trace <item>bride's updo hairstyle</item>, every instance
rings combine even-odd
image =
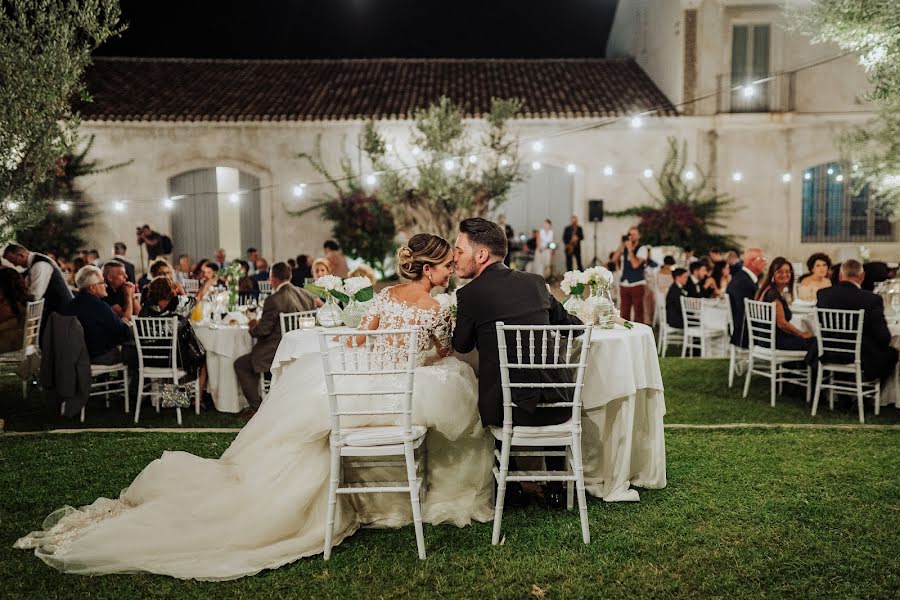
[[[406,245],[400,248],[397,255],[399,275],[413,281],[420,279],[423,275],[423,270],[425,265],[435,266],[444,260],[452,250],[451,246],[448,241],[439,236],[425,233],[421,233],[413,236]]]

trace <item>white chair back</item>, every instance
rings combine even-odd
[[[412,440],[412,398],[417,345],[418,328],[363,331],[336,335],[327,331],[319,331],[320,354],[323,362],[331,419],[333,439],[340,445],[351,427],[346,424],[348,417],[354,417],[382,415],[398,417],[404,440]],[[400,348],[401,360],[392,360],[384,348]],[[373,377],[377,381],[383,381],[385,385],[373,384]],[[329,342],[336,338],[337,346]],[[365,403],[358,402],[361,397]]]
[[[131,320],[138,354],[139,368],[153,367],[158,368],[171,368],[175,378],[177,369],[177,339],[178,317],[148,317],[142,318],[138,317]],[[147,364],[149,360],[154,364]]]
[[[185,278],[182,285],[185,291],[188,295],[196,295],[199,291],[200,287],[200,283],[198,279]]]
[[[818,352],[820,357],[827,353],[833,358],[840,357],[850,359],[842,362],[861,364],[861,356],[860,358],[865,311],[862,309],[854,310],[824,309],[816,307],[816,321]]]
[[[33,302],[28,302],[26,308],[26,320],[23,335],[23,351],[25,355],[32,354],[38,348],[40,337],[40,333],[44,303],[44,298]]]
[[[272,292],[272,284],[268,281],[259,281],[258,286],[260,293],[271,294]]]
[[[683,296],[680,298],[684,329],[695,328],[700,329],[702,325],[702,313],[703,299],[699,298],[692,298]]]
[[[654,320],[656,324],[658,324],[661,329],[666,321],[666,293],[659,291],[655,291],[655,315]]]
[[[775,348],[776,327],[775,318],[775,304],[756,301],[745,298],[745,316],[749,338],[749,347]]]
[[[591,325],[565,326],[506,325],[502,322],[497,322],[496,327],[500,363],[501,385],[503,400],[503,431],[513,431],[513,389],[540,388],[562,390],[573,389],[570,401],[564,395],[561,402],[539,404],[537,408],[555,408],[570,407],[572,411],[572,423],[580,429],[583,382],[592,329]],[[511,373],[515,371],[524,372],[536,370],[547,371],[570,371],[576,369],[575,381],[528,382],[512,381]],[[583,334],[577,357],[573,361],[574,339]]]
[[[283,335],[289,332],[300,328],[300,319],[304,317],[311,317],[315,318],[317,310],[311,310],[309,311],[305,311],[290,313],[281,313],[280,317],[281,325],[281,333]]]

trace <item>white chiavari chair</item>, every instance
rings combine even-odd
[[[22,349],[0,354],[0,369],[3,375],[17,375],[16,371],[20,363],[28,357],[39,352],[39,345],[44,299],[26,303],[25,324],[23,332]],[[28,397],[32,378],[28,377],[22,380],[23,399]]]
[[[817,372],[811,415],[815,417],[822,390],[829,390],[829,407],[833,410],[835,392],[857,396],[859,422],[864,423],[864,400],[868,395],[874,399],[875,415],[880,414],[880,379],[864,380],[862,371],[861,352],[863,329],[865,313],[864,309],[856,310],[845,310],[816,308],[816,327],[818,350],[820,360]],[[852,379],[837,379],[839,374],[852,377]]]
[[[780,350],[776,348],[775,304],[745,299],[745,315],[749,340],[749,360],[743,393],[743,397],[748,397],[751,375],[756,374],[770,379],[770,403],[774,408],[776,400],[776,386],[783,383],[791,383],[806,388],[806,401],[810,402],[810,393],[811,375],[809,366],[802,370],[784,367],[785,363],[803,361],[807,353],[802,350]],[[757,368],[757,363],[767,363],[768,369]]]
[[[195,296],[199,292],[200,286],[200,281],[196,279],[185,278],[182,283],[185,293],[191,296]]]
[[[178,317],[157,318],[134,318],[132,324],[138,356],[139,379],[135,415],[135,424],[139,420],[143,395],[150,395],[157,412],[160,412],[160,398],[157,383],[170,381],[177,386],[186,375],[185,371],[177,367]],[[200,397],[199,378],[193,382],[196,414],[200,415]],[[181,407],[176,407],[177,423],[182,424]],[[151,385],[150,391],[143,390],[147,384]]]
[[[496,464],[493,470],[497,485],[492,544],[499,544],[506,486],[508,481],[565,481],[567,486],[567,509],[573,506],[573,482],[576,488],[581,524],[583,543],[590,543],[582,454],[581,399],[585,371],[591,340],[592,326],[512,326],[499,321],[496,325],[500,364],[501,385],[503,401],[503,425],[490,427],[491,434],[501,442],[501,449],[495,452]],[[534,388],[555,389],[563,401],[538,405],[538,410],[550,408],[569,408],[572,412],[570,419],[559,425],[537,426],[518,426],[513,423],[513,390]],[[551,471],[509,470],[510,456],[564,456],[567,467],[565,471]],[[567,382],[565,376],[559,381],[533,382],[513,381],[513,377],[520,378],[522,374],[538,370],[546,372],[559,371],[570,372],[575,369],[574,381]],[[582,334],[581,344],[574,361],[575,338]],[[513,451],[512,447],[527,447],[529,450]],[[563,450],[546,450],[555,447]]]
[[[338,494],[407,492],[410,497],[419,559],[426,558],[422,523],[421,500],[424,481],[424,441],[427,427],[412,424],[412,403],[418,328],[403,329],[363,331],[338,335],[336,347],[329,342],[335,334],[325,331],[319,333],[320,350],[324,368],[332,426],[330,437],[331,461],[324,550],[324,559],[328,560],[331,554],[336,507]],[[344,482],[343,466],[355,468],[405,466],[406,481],[368,482]],[[394,424],[359,426],[359,418],[391,420]],[[373,457],[403,457],[394,461],[365,461]],[[359,459],[345,464],[344,458]]]
[[[317,310],[311,310],[309,311],[305,311],[290,313],[281,313],[280,316],[281,334],[284,335],[289,332],[300,328],[300,319],[306,317],[311,317],[315,318]]]
[[[669,325],[666,316],[666,299],[664,295],[661,301],[658,297],[658,311],[660,311],[659,324],[658,350],[660,356],[665,356],[669,345],[676,344],[684,342],[684,329],[676,328]]]
[[[681,297],[681,304],[684,329],[684,340],[682,346],[682,357],[694,355],[692,351],[689,355],[688,351],[699,350],[701,358],[708,356],[710,344],[718,343],[724,344],[727,328],[711,328],[703,317],[703,309],[704,299],[699,298]]]
[[[273,290],[272,289],[272,284],[268,281],[259,281],[258,284],[259,292],[262,294],[271,294]]]

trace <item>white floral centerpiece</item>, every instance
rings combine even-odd
[[[565,274],[560,286],[562,292],[569,296],[563,306],[569,313],[573,314],[586,323],[596,324],[603,328],[612,328],[616,321],[616,308],[610,293],[614,280],[613,275],[609,270],[602,266],[595,266],[582,271],[570,271]],[[585,290],[589,292],[588,297],[584,297]],[[630,323],[626,321],[625,326],[630,328]]]
[[[348,299],[344,289],[343,281],[339,277],[332,275],[326,275],[317,279],[314,284],[306,284],[303,288],[314,294],[319,296],[325,300],[325,304],[317,311],[316,317],[320,325],[326,327],[331,327],[343,325],[343,319],[342,310],[338,305],[336,300]]]
[[[867,263],[870,261],[871,257],[870,249],[867,246],[861,245],[859,248],[859,255],[862,263]]]
[[[337,297],[346,305],[343,312],[343,320],[345,324],[351,327],[358,327],[368,307],[369,302],[374,298],[374,289],[372,283],[367,277],[361,276],[346,278],[343,282],[343,294]]]

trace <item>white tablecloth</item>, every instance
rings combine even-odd
[[[583,422],[583,446],[586,482],[590,493],[610,501],[636,501],[640,496],[630,485],[655,489],[666,487],[666,468],[663,420],[665,408],[662,380],[652,328],[636,323],[631,331],[617,325],[613,330],[594,329],[583,395],[585,415]],[[271,368],[274,383],[283,371],[295,361],[320,361],[316,329],[291,331],[283,337]],[[334,328],[334,334],[349,331],[345,328]]]
[[[246,326],[218,326],[194,323],[194,329],[207,352],[206,361],[208,376],[208,390],[212,396],[215,407],[219,412],[238,413],[249,405],[240,390],[233,366],[235,358],[250,352],[252,348],[252,339]]]

